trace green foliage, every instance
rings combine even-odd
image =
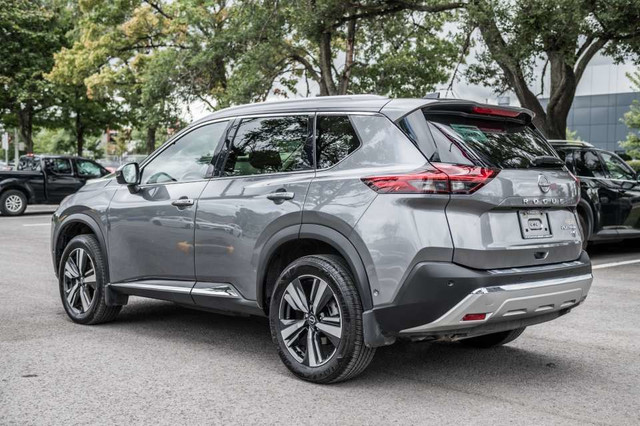
[[[581,138],[578,136],[577,131],[567,128],[566,131],[566,140],[573,141],[581,141]]]
[[[622,148],[634,159],[640,159],[640,104],[636,99],[631,106],[629,111],[624,115],[623,121],[632,131],[627,136],[626,140],[619,143]],[[637,71],[632,74],[628,74],[628,76],[637,90],[640,91],[640,71]]]
[[[640,172],[640,160],[630,160],[626,162],[637,172]]]
[[[54,66],[53,54],[60,49],[64,42],[64,26],[60,25],[58,8],[55,2],[46,0],[0,0],[0,30],[2,35],[0,45],[0,120],[10,126],[19,125],[21,138],[27,145],[27,150],[32,150],[32,130],[36,114],[55,104],[54,88],[51,83],[45,80],[44,75]]]
[[[595,2],[591,0],[478,0],[468,3],[467,12],[470,26],[478,28],[482,45],[477,57],[478,62],[468,68],[467,76],[470,82],[493,87],[498,94],[508,90],[514,91],[522,105],[534,111],[536,115],[534,123],[551,138],[564,138],[568,112],[585,69],[596,54],[601,53],[612,57],[617,61],[630,58],[637,59],[640,51],[640,1],[612,0],[604,2]],[[540,105],[539,96],[546,92],[550,93],[546,110]],[[549,76],[550,86],[543,88],[544,80],[538,72],[540,64],[544,64],[542,77]]]

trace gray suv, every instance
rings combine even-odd
[[[475,347],[491,347],[512,341],[528,326],[555,319],[584,302],[592,281],[590,261],[583,247],[575,213],[580,194],[578,182],[531,122],[531,113],[524,109],[496,107],[458,100],[396,99],[368,95],[307,99],[242,106],[219,111],[187,127],[140,164],[126,163],[114,175],[92,181],[62,203],[53,217],[52,254],[64,308],[74,322],[93,325],[113,320],[131,295],[168,300],[189,307],[227,313],[266,316],[282,361],[296,376],[318,383],[338,382],[356,376],[370,364],[376,348],[400,339],[457,341]]]

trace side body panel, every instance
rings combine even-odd
[[[207,180],[193,182],[160,184],[141,186],[138,192],[131,192],[127,186],[119,186],[109,208],[109,243],[110,274],[112,283],[142,279],[162,279],[191,281],[191,286],[195,278],[194,263],[194,223],[196,206],[180,207],[171,204],[181,198],[196,200],[206,185]]]
[[[281,174],[215,178],[209,182],[199,199],[196,218],[195,255],[196,278],[198,282],[231,283],[245,299],[256,300],[256,286],[258,266],[263,254],[261,248],[274,234],[283,229],[291,227],[299,228],[302,216],[302,206],[310,183],[314,175],[314,171]],[[272,200],[266,197],[275,192],[283,192],[292,193],[293,198],[289,200]]]

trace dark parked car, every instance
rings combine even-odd
[[[249,105],[222,110],[187,127],[141,163],[128,163],[117,170],[115,178],[95,180],[64,201],[53,216],[52,253],[62,304],[71,320],[81,324],[94,324],[114,320],[131,295],[164,299],[192,308],[269,317],[272,337],[284,364],[297,376],[320,384],[345,380],[362,372],[371,361],[376,348],[402,339],[459,341],[475,348],[506,344],[519,336],[526,327],[558,318],[583,303],[592,284],[591,263],[583,249],[575,211],[580,187],[539,131],[532,126],[530,111],[517,108],[499,108],[463,100],[393,99],[376,96],[340,96]]]
[[[28,155],[20,157],[16,170],[0,172],[0,214],[14,216],[23,214],[28,204],[56,204],[69,195],[77,191],[90,179],[98,178],[110,174],[107,170],[92,160],[78,157],[38,155]]]
[[[564,161],[569,170],[581,180],[581,199],[577,209],[581,225],[585,234],[584,243],[591,242],[629,238],[640,238],[640,176],[616,154],[608,151],[596,148],[588,142],[556,140],[551,140],[552,145]]]

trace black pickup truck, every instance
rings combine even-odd
[[[68,195],[77,191],[90,179],[94,179],[109,174],[107,170],[93,160],[77,157],[65,156],[28,155],[20,157],[16,170],[0,172],[0,211],[1,215],[15,216],[23,214],[28,204],[57,204]]]

